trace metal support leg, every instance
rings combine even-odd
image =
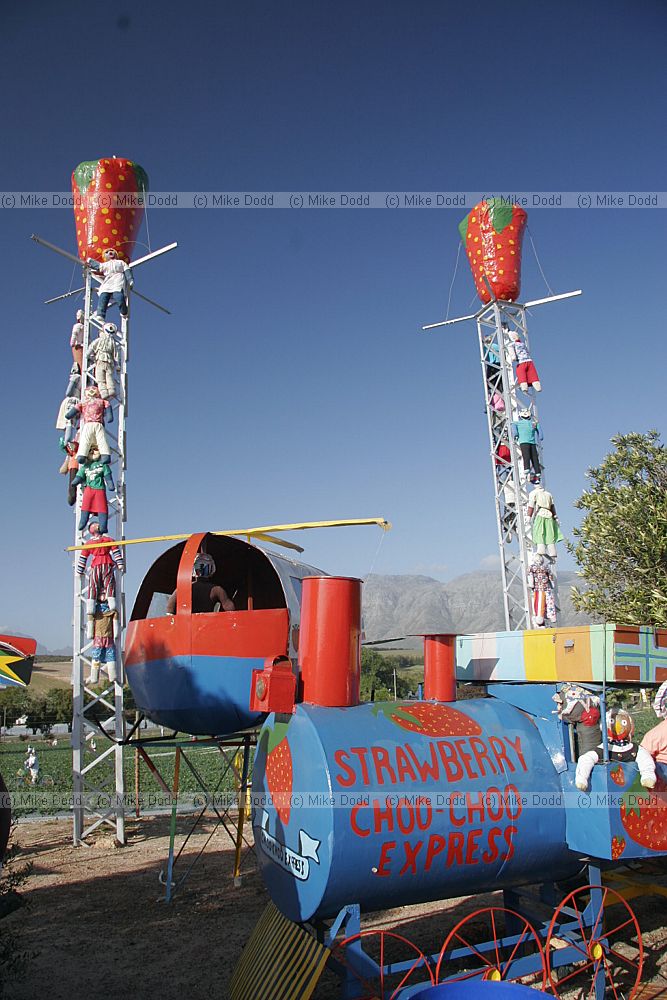
[[[176,752],[174,772],[173,795],[171,813],[169,850],[168,856],[165,897],[167,903],[171,901],[172,887],[172,878],[174,862],[174,853],[178,799],[180,767],[181,748],[177,747]]]

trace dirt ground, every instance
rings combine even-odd
[[[8,1000],[31,1000],[44,993],[52,1000],[70,1000],[81,995],[88,1000],[106,1000],[117,991],[139,1000],[207,1000],[228,998],[228,983],[245,943],[268,901],[251,853],[246,856],[241,887],[232,885],[233,848],[219,829],[171,903],[166,905],[158,874],[166,863],[169,831],[166,817],[129,821],[127,847],[117,848],[110,833],[98,834],[91,847],[72,848],[69,821],[21,822],[13,834],[21,850],[20,861],[31,861],[33,870],[21,891],[26,904],[1,922],[0,931],[11,928],[20,935],[21,948],[33,953],[25,980],[6,984]],[[503,905],[499,893],[385,912],[367,918],[364,925],[389,929],[401,922],[401,932],[426,951],[436,951],[446,934],[462,916],[486,905]],[[667,906],[665,898],[652,896],[633,901],[642,930],[646,952],[643,982],[658,984],[667,1000]],[[215,829],[210,821],[190,839],[175,875],[181,874]],[[337,1000],[340,994],[338,982],[327,970],[314,995],[315,1000]]]

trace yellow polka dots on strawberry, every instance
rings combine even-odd
[[[102,248],[115,243],[120,259],[129,262],[134,250],[134,242],[143,219],[144,208],[136,200],[124,197],[116,199],[112,196],[140,195],[148,191],[148,178],[139,164],[126,158],[108,157],[84,162],[75,169],[72,176],[72,189],[75,196],[75,215],[79,254],[84,260],[88,255],[102,261]]]
[[[459,229],[472,270],[477,292],[482,302],[489,303],[493,298],[506,301],[517,301],[520,291],[521,245],[527,219],[526,213],[521,207],[501,198],[484,200],[476,205],[470,214],[460,222]]]

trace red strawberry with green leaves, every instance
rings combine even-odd
[[[491,302],[492,297],[484,277],[488,280],[494,298],[509,301],[517,301],[520,290],[521,248],[528,214],[519,206],[501,198],[489,198],[478,203],[462,221],[458,228],[469,260],[478,294],[483,303]]]
[[[623,853],[626,846],[626,838],[614,836],[611,843],[611,854],[612,860],[617,860]]]
[[[478,723],[462,712],[447,705],[431,702],[410,701],[402,703],[389,702],[376,704],[373,711],[376,715],[381,712],[402,729],[428,737],[449,737],[478,736],[482,734],[482,730]]]
[[[625,794],[620,809],[621,820],[625,831],[631,840],[644,847],[657,851],[667,851],[667,782],[659,775],[655,788],[649,791],[642,787],[638,776]]]
[[[619,764],[610,771],[610,776],[614,783],[622,787],[625,783],[625,776],[622,768]]]
[[[101,262],[103,251],[112,248],[116,250],[119,258],[129,263],[144,215],[144,206],[137,203],[137,195],[144,195],[148,190],[148,176],[140,165],[126,158],[109,157],[93,161],[86,161],[78,165],[72,175],[72,188],[79,255],[82,260],[91,258]]]
[[[287,738],[287,731],[289,723],[276,722],[272,730],[265,729],[261,738],[266,754],[265,772],[268,790],[282,824],[286,826],[289,822],[290,816],[293,785],[293,766],[291,750]]]

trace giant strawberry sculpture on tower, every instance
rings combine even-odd
[[[104,249],[115,249],[119,259],[130,262],[144,213],[143,201],[148,189],[148,176],[140,165],[128,159],[119,157],[106,157],[98,160],[81,162],[74,170],[72,176],[72,189],[74,196],[74,208],[79,256],[84,261],[90,258],[102,262]]]
[[[490,198],[480,201],[463,220],[458,227],[472,271],[478,295],[485,305],[493,298],[508,301],[516,301],[520,293],[520,275],[522,242],[528,214],[519,206],[501,198]]]

